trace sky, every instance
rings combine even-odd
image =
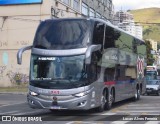
[[[139,9],[143,8],[158,7],[160,8],[160,0],[112,0],[113,2],[113,6],[114,4],[115,11],[121,10],[121,9],[125,11],[130,10]]]

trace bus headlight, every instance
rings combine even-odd
[[[30,95],[34,96],[38,96],[39,94],[35,92],[31,91],[30,90]]]
[[[87,92],[83,92],[75,94],[72,96],[81,97],[87,95],[89,92],[90,91],[85,91]]]
[[[152,89],[157,90],[158,90],[158,87],[155,87]]]

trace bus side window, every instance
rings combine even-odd
[[[113,81],[114,79],[115,68],[106,68],[105,70],[104,77],[104,81]]]
[[[115,43],[117,39],[118,40],[121,35],[121,33],[117,30],[114,29],[114,28],[107,26],[106,27],[105,34],[105,38],[104,49],[112,47],[115,47]]]
[[[103,44],[104,34],[105,25],[104,24],[99,22],[95,22],[94,30],[93,35],[93,44],[101,44],[102,45]],[[102,47],[101,46],[101,48],[102,48]]]

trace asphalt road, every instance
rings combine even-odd
[[[114,104],[111,110],[98,113],[93,109],[94,110],[84,111],[66,111],[68,110],[58,111],[52,112],[48,110],[38,109],[33,109],[29,107],[26,101],[26,95],[24,94],[0,94],[0,116],[2,120],[2,115],[6,120],[5,116],[11,116],[12,120],[12,123],[16,123],[15,124],[19,123],[19,121],[23,121],[23,123],[28,123],[24,121],[31,121],[35,119],[44,121],[41,123],[49,124],[53,124],[53,122],[56,124],[86,124],[103,124],[107,123],[116,124],[160,124],[160,121],[154,121],[152,120],[159,119],[160,120],[160,96],[141,96],[141,98],[139,101],[133,102],[131,99],[120,102]],[[19,116],[21,120],[16,120]],[[132,119],[134,119],[135,120],[133,122]],[[0,123],[4,123],[5,122],[0,122]],[[40,122],[37,123],[41,124]],[[145,120],[148,119],[148,121]],[[36,117],[34,118],[31,117]]]

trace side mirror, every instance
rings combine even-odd
[[[17,55],[17,63],[20,64],[22,63],[22,56],[23,52],[32,48],[32,46],[27,46],[25,47],[24,47],[18,50]]]
[[[91,56],[92,52],[96,51],[101,49],[101,45],[100,44],[98,45],[93,45],[89,46],[86,52],[85,57],[85,64],[90,64],[91,62]]]

